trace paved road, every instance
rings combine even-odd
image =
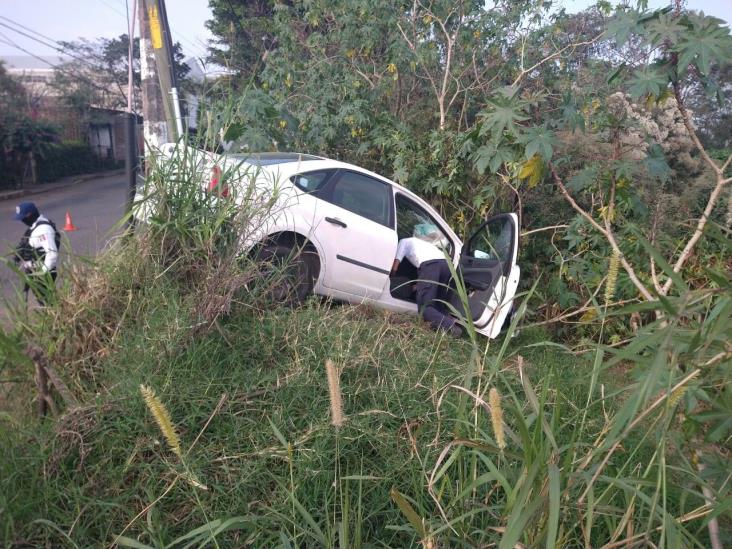
[[[17,202],[28,200],[34,201],[45,215],[54,221],[60,230],[64,225],[65,213],[69,211],[78,230],[74,232],[62,233],[62,240],[70,244],[70,250],[66,246],[62,251],[62,260],[67,260],[73,256],[86,256],[95,255],[107,242],[114,233],[114,227],[123,215],[126,193],[126,183],[124,175],[114,175],[91,180],[72,186],[15,200],[0,201],[0,253],[5,254],[17,244],[25,229],[22,223],[13,219]],[[2,298],[15,299],[15,286],[17,278],[4,262],[0,262],[0,284],[2,288]],[[5,299],[0,304],[0,317],[5,311]]]

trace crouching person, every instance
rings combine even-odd
[[[16,249],[15,260],[19,267],[27,276],[25,288],[26,296],[29,289],[33,291],[39,304],[44,305],[54,298],[55,290],[55,282],[57,275],[57,266],[60,237],[54,223],[40,213],[35,204],[31,202],[23,202],[16,207],[15,219],[23,222],[28,228],[23,235]]]
[[[396,272],[401,261],[405,258],[418,270],[418,279],[416,283],[416,302],[423,317],[433,329],[445,331],[456,337],[461,337],[462,329],[455,319],[449,315],[444,302],[448,301],[449,285],[452,277],[451,272],[443,251],[434,244],[418,237],[409,237],[399,241],[395,258],[392,268],[392,274]]]

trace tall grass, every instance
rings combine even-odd
[[[5,546],[109,545],[115,543],[132,547],[237,546],[316,547],[645,546],[707,546],[709,521],[717,517],[721,534],[730,536],[729,415],[729,330],[732,305],[729,279],[721,273],[709,273],[716,285],[703,291],[679,287],[678,298],[663,300],[664,320],[648,326],[623,348],[597,344],[591,353],[579,353],[547,340],[545,333],[530,329],[513,338],[531,293],[523,296],[505,336],[489,343],[466,323],[468,338],[457,341],[426,329],[417,318],[309,299],[299,310],[267,306],[251,282],[262,275],[257,263],[241,257],[242,233],[268,218],[280,202],[271,197],[236,201],[205,192],[198,158],[181,151],[177,165],[153,164],[148,186],[151,209],[148,227],[118,241],[98,263],[77,267],[60,293],[58,306],[26,318],[15,333],[0,338],[4,372],[25,373],[27,383],[17,385],[29,407],[33,394],[22,347],[28,340],[42,345],[80,404],[43,423],[8,410],[0,419],[0,538]],[[602,312],[605,321],[645,310],[639,306]],[[221,176],[232,187],[240,175],[233,166]],[[139,385],[155,388],[155,401],[141,397]],[[457,283],[466,311],[466,289]]]
[[[688,436],[690,418],[699,433],[707,432],[707,450],[718,459],[724,455],[709,442],[729,441],[732,422],[719,423],[720,414],[697,413],[729,398],[729,362],[732,286],[721,273],[708,273],[720,287],[692,291],[682,285],[680,298],[662,300],[663,319],[646,327],[624,348],[616,349],[597,344],[585,394],[567,395],[561,371],[550,372],[539,389],[531,382],[520,355],[515,356],[515,367],[500,367],[510,363],[503,346],[487,365],[473,371],[486,372],[488,376],[467,376],[461,386],[453,385],[443,390],[458,390],[475,401],[472,410],[459,401],[448,416],[457,437],[446,444],[435,461],[425,463],[424,474],[428,484],[407,494],[395,494],[394,499],[420,538],[440,539],[447,545],[514,547],[518,543],[527,545],[605,547],[644,545],[705,547],[711,542],[702,526],[716,517],[730,500],[730,465],[713,480],[694,465],[702,439]],[[637,379],[606,394],[598,379],[619,366],[633,371]],[[499,391],[507,396],[505,411],[507,441],[504,448],[498,397]],[[613,316],[657,308],[657,303],[606,313]],[[701,426],[698,419],[717,419],[717,424]],[[403,500],[408,495],[413,499],[407,510]],[[613,294],[610,280],[605,293]]]

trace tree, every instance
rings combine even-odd
[[[621,247],[617,229],[624,227],[623,210],[639,187],[633,183],[638,177],[638,169],[630,164],[624,141],[628,134],[619,130],[620,126],[632,123],[634,118],[626,105],[620,104],[608,110],[608,143],[612,148],[608,163],[599,163],[597,171],[577,185],[579,191],[596,193],[597,202],[590,208],[579,204],[555,163],[548,164],[553,180],[566,200],[589,225],[604,237],[621,263],[625,271],[643,299],[651,301],[668,294],[674,282],[674,276],[679,274],[691,256],[718,204],[725,188],[732,180],[726,172],[732,161],[732,154],[720,163],[711,158],[698,136],[692,117],[685,104],[685,91],[691,86],[709,87],[713,83],[709,76],[714,65],[724,66],[732,60],[732,39],[720,20],[694,12],[683,12],[677,9],[672,13],[661,11],[650,14],[628,10],[620,13],[610,28],[621,42],[631,33],[646,47],[650,61],[628,71],[626,82],[631,97],[662,107],[671,105],[674,117],[681,125],[680,137],[690,143],[689,150],[693,150],[712,175],[713,181],[703,209],[698,215],[691,233],[686,234],[682,245],[671,250],[665,259],[671,267],[665,274],[658,273],[657,258],[651,256],[645,266],[632,265]],[[639,137],[649,141],[642,168],[659,183],[669,174],[661,144],[665,142],[648,127]],[[647,267],[648,278],[638,270]],[[638,153],[638,142],[634,152]]]
[[[68,105],[79,112],[86,113],[90,106],[115,109],[125,109],[127,105],[128,81],[128,53],[129,43],[127,34],[123,34],[116,38],[89,40],[83,39],[78,41],[61,43],[64,50],[72,58],[60,66],[55,75],[53,86],[60,91]],[[133,46],[133,109],[140,110],[140,82],[139,39],[135,38]],[[175,43],[174,48],[175,71],[178,78],[184,83],[190,69],[184,62],[180,43]]]
[[[30,114],[27,95],[25,88],[10,76],[0,61],[0,169],[4,175],[2,184],[10,186],[23,186],[28,179],[36,183],[35,162],[35,155],[43,151],[45,145],[54,141],[57,136],[56,128],[50,124],[37,120]]]
[[[253,83],[242,97],[227,135],[235,147],[291,148],[347,159],[386,174],[425,196],[463,233],[492,210],[512,208],[529,216],[531,234],[546,226],[564,232],[563,247],[546,242],[540,255],[554,249],[560,280],[575,268],[575,290],[589,301],[591,296],[578,279],[601,283],[609,256],[616,254],[626,273],[620,280],[624,298],[653,299],[655,293],[668,291],[671,285],[640,245],[638,234],[660,248],[679,273],[692,255],[710,215],[720,216],[718,205],[726,187],[722,162],[713,165],[703,151],[687,105],[690,98],[723,88],[728,35],[716,20],[696,14],[640,11],[622,8],[614,15],[608,2],[577,15],[549,11],[546,1],[484,2],[438,0],[402,2],[352,0],[257,4],[233,0],[217,3],[224,20],[213,22],[228,59],[242,59],[256,51],[257,62],[241,69],[241,79]],[[266,48],[259,48],[252,37],[265,30],[262,20],[238,19],[258,6],[273,15],[266,29]],[[675,76],[670,68],[674,58],[692,67]],[[249,33],[249,42],[233,42],[237,25]],[[725,110],[708,108],[705,121],[724,116]],[[689,217],[701,221],[693,232],[685,230]],[[558,287],[553,297],[560,300],[569,293]]]
[[[481,113],[487,94],[523,79],[562,52],[549,44],[536,54],[527,45],[528,38],[549,15],[546,1],[497,2],[491,9],[476,1],[395,2],[355,0],[339,2],[277,3],[270,6],[273,15],[266,28],[265,48],[254,38],[236,42],[244,29],[253,37],[263,30],[261,19],[238,18],[261,4],[229,0],[215,3],[213,23],[221,46],[213,54],[224,52],[244,81],[252,80],[258,89],[246,92],[258,104],[267,103],[267,120],[245,115],[234,125],[241,128],[258,127],[268,137],[256,141],[349,159],[383,173],[392,174],[395,179],[432,198],[438,208],[459,225],[466,226],[493,206],[500,179],[486,171],[490,148],[479,134]],[[236,146],[253,145],[250,131],[241,134]],[[524,63],[518,67],[511,60],[522,55]],[[247,113],[252,105],[241,105]]]
[[[239,77],[246,81],[253,76],[257,76],[262,67],[268,52],[276,46],[276,38],[271,28],[277,2],[270,0],[211,0],[209,4],[213,17],[206,24],[218,44],[210,48],[211,60],[238,73]]]

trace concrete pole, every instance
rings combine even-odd
[[[170,64],[170,54],[168,50],[168,41],[166,35],[167,29],[164,14],[160,8],[160,0],[144,0],[150,39],[149,43],[152,47],[154,59],[155,72],[158,80],[164,114],[168,130],[168,136],[171,141],[178,137],[175,122],[175,112],[171,92],[173,87],[172,76],[172,68]]]
[[[128,184],[128,188],[125,212],[129,214],[131,212],[137,191],[137,177],[139,161],[139,151],[137,145],[137,117],[133,109],[134,102],[133,97],[134,93],[133,76],[135,24],[137,0],[133,0],[132,16],[128,18],[128,98],[126,118],[126,136],[127,152],[125,160],[126,174]],[[131,216],[128,220],[128,224],[133,225]]]
[[[145,143],[145,157],[150,153],[150,147],[156,148],[171,141],[174,134],[168,127],[163,99],[158,78],[155,52],[153,48],[150,25],[146,1],[138,0],[140,29],[141,86],[143,111],[143,128]]]

